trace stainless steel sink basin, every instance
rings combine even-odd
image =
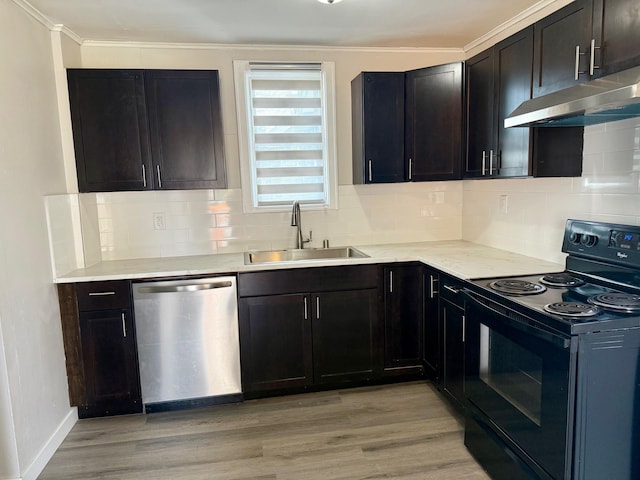
[[[370,256],[352,247],[336,247],[332,248],[316,248],[275,250],[263,251],[250,251],[244,253],[244,263],[247,265],[251,264],[284,262],[299,261],[311,261],[354,258],[366,258]]]

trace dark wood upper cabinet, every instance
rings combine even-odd
[[[496,120],[495,129],[495,141],[496,149],[493,167],[497,176],[502,177],[525,176],[530,174],[530,129],[525,127],[504,128],[504,119],[523,102],[531,98],[532,86],[533,29],[529,27],[511,36],[494,47],[494,67],[495,111]]]
[[[640,64],[640,5],[637,0],[593,0],[593,40],[594,48],[593,52],[594,76],[602,76],[617,72]]]
[[[168,189],[223,188],[226,184],[222,129],[217,71],[117,70],[85,69],[68,69],[70,102],[79,189],[81,192]]]
[[[531,98],[531,81],[533,46],[533,29],[529,27],[499,43],[490,49],[475,56],[467,62],[467,126],[467,155],[465,177],[502,177],[525,176],[530,173],[530,128],[504,128],[504,119],[523,102]]]
[[[535,37],[533,72],[533,96],[536,97],[562,89],[589,80],[589,57],[592,35],[592,18],[593,0],[577,0],[534,24]]]
[[[466,129],[466,148],[465,177],[480,177],[486,175],[488,168],[488,162],[492,153],[494,138],[494,90],[493,49],[489,49],[468,60],[465,65],[466,73]]]
[[[129,190],[144,190],[151,187],[151,161],[146,106],[144,98],[144,87],[143,72],[138,70],[109,70],[76,69],[68,71],[68,81],[78,181],[80,192]]]
[[[466,144],[467,148],[465,178],[486,178],[526,176],[530,175],[543,177],[564,176],[580,176],[582,167],[583,127],[568,127],[552,129],[519,127],[504,128],[504,119],[523,102],[532,97],[532,75],[534,52],[534,27],[528,27],[500,42],[493,47],[471,58],[466,64]]]
[[[222,188],[226,185],[218,75],[218,71],[187,71],[155,70],[145,72],[145,88],[149,121],[152,154],[154,165],[155,184],[158,189]]]
[[[406,72],[405,105],[405,154],[408,159],[409,180],[414,181],[445,180],[461,179],[462,157],[463,74],[462,63],[458,62]]]
[[[405,163],[404,146],[404,72],[362,72],[351,83],[352,116],[353,184],[404,182],[408,179]]]

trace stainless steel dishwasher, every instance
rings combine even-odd
[[[133,292],[142,398],[146,412],[153,412],[241,400],[241,388],[236,278],[231,276],[188,280],[133,283]]]

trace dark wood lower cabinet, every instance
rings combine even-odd
[[[440,383],[440,361],[441,335],[439,317],[439,308],[438,293],[439,275],[438,271],[426,267],[423,272],[424,295],[423,300],[423,366],[425,371],[425,375],[437,385]]]
[[[129,281],[106,281],[58,285],[58,289],[69,389],[70,405],[78,407],[79,418],[142,412],[135,329]]]
[[[384,375],[401,375],[421,373],[422,369],[422,298],[423,289],[422,284],[422,265],[417,264],[402,264],[392,265],[384,268],[385,307],[384,328]]]
[[[249,397],[286,391],[372,380],[381,377],[381,363],[379,311],[380,305],[378,266],[368,265],[254,272],[239,274],[239,318],[243,391]]]
[[[85,377],[85,403],[79,406],[79,417],[86,417],[141,412],[142,408],[133,319],[130,309],[120,310],[81,312],[80,317],[80,328],[82,343],[82,354]]]
[[[309,295],[299,294],[240,298],[239,313],[241,340],[241,358],[243,391],[247,392],[277,390],[311,385],[313,381],[311,326],[309,306]]]
[[[313,314],[313,341],[314,375],[316,384],[333,384],[342,382],[371,380],[378,374],[376,357],[377,317],[377,291],[373,289],[318,293],[312,296]]]
[[[459,280],[441,274],[440,281],[440,317],[442,336],[441,368],[442,374],[440,388],[455,407],[464,410],[464,335],[465,321],[464,303],[460,291],[462,284]]]

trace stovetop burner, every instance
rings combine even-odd
[[[568,317],[592,317],[597,315],[600,313],[600,309],[596,306],[577,302],[556,302],[544,306],[544,310],[550,313]]]
[[[546,287],[539,284],[527,281],[515,279],[503,279],[494,281],[489,284],[489,287],[499,292],[514,295],[534,295],[546,291]]]
[[[542,284],[554,287],[575,287],[583,285],[585,283],[582,279],[565,272],[548,274],[540,278],[540,281]]]
[[[631,314],[640,312],[640,295],[621,293],[603,293],[605,294],[596,295],[588,298],[588,302],[594,305],[619,312],[627,313]]]

